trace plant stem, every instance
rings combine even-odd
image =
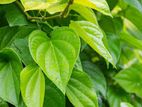
[[[32,21],[33,22],[35,22],[37,20],[43,20],[44,21],[56,18],[65,18],[67,16],[68,10],[71,4],[73,4],[73,0],[69,0],[69,1],[66,7],[63,12],[62,12],[59,14],[47,17],[43,17],[42,15],[42,17],[38,17],[34,16],[34,17],[29,15],[27,11],[26,13],[24,10],[24,8],[21,3],[17,0],[16,3],[26,16],[27,18],[28,19]]]

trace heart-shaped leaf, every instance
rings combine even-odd
[[[74,69],[70,80],[68,84],[66,93],[68,98],[69,98],[70,102],[75,106],[73,107],[98,107],[98,103],[96,94],[94,89],[93,88],[93,84],[91,80],[86,73],[81,71],[77,70]]]
[[[122,88],[126,90],[126,91],[130,93],[134,93],[141,97],[142,97],[142,90],[141,92],[142,86],[142,74],[141,76],[142,72],[142,64],[136,64],[132,66],[119,72],[115,77],[116,82],[118,82]]]
[[[72,21],[70,25],[70,29],[71,28],[78,33],[79,36],[89,45],[97,52],[102,56],[109,62],[113,65],[115,66],[114,61],[111,55],[107,49],[104,43],[103,42],[103,37],[104,37],[103,33],[99,27],[99,26],[93,23],[86,21],[75,21],[77,22]]]
[[[0,97],[4,100],[16,106],[18,106],[19,99],[20,89],[20,72],[22,69],[22,65],[17,55],[13,50],[9,49],[3,49],[0,53]]]
[[[80,47],[80,42],[79,38],[74,31],[66,27],[62,27],[60,28],[55,28],[51,34],[51,38],[48,37],[45,32],[38,30],[34,31],[30,34],[29,41],[29,46],[31,54],[36,63],[40,66],[48,78],[64,93],[65,93],[66,86],[70,78],[72,71],[73,68],[79,53]]]
[[[38,66],[32,65],[30,65],[28,66],[22,70],[21,75],[20,73],[21,86],[21,90],[22,96],[24,101],[27,106],[28,107],[43,107],[44,96],[45,90],[45,83],[44,76],[41,70]]]

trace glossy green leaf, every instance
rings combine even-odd
[[[106,97],[106,93],[107,89],[106,81],[104,76],[100,69],[95,65],[92,63],[88,61],[84,61],[86,62],[82,62],[84,70],[91,78],[93,82],[95,89],[98,93],[101,92],[101,94],[105,97]]]
[[[108,4],[107,3],[105,0],[74,0],[74,3],[83,5],[87,7],[89,7],[95,9],[100,12],[104,13],[103,14],[111,16],[111,15]]]
[[[19,11],[19,7],[18,9],[17,5],[13,4],[10,4],[2,7],[5,7],[3,8],[5,12],[5,16],[9,24],[9,26],[12,26],[10,27],[15,26],[21,26],[29,24],[28,23],[27,19],[26,18],[26,17],[20,9]]]
[[[95,24],[98,24],[97,19],[94,12],[92,12],[94,11],[90,9],[81,5],[75,4],[74,4],[70,6],[70,9],[75,11],[81,15],[82,17],[88,21],[89,21]]]
[[[120,107],[135,107],[133,106],[129,103],[125,102],[121,102],[120,106],[121,105]]]
[[[130,21],[141,31],[142,31],[142,22],[141,24],[142,13],[140,12],[136,9],[130,6],[126,9],[124,10],[126,11],[122,11],[123,14],[122,15]],[[133,13],[133,14],[132,15],[132,13]]]
[[[45,94],[44,102],[44,106],[42,107],[48,107],[46,106],[53,107],[65,107],[65,97],[63,93],[53,84],[50,80],[46,79]]]
[[[35,31],[35,27],[29,26],[22,26],[24,27],[20,27],[20,28],[16,34],[15,33],[16,39],[12,42],[11,46],[17,53],[20,57],[20,58],[25,65],[28,65],[34,63],[33,59],[30,53],[28,43],[28,36],[34,29]]]
[[[17,55],[13,50],[9,49],[2,49],[4,50],[0,51],[0,97],[4,100],[16,106],[18,106],[19,99],[20,89],[20,72],[22,68],[21,62],[20,61]]]
[[[62,11],[63,9],[63,7],[64,9],[66,5],[68,1],[69,0],[21,0],[22,3],[25,9],[25,11],[32,10],[44,10],[45,9],[49,12],[53,12],[54,13],[58,11]],[[57,10],[58,9],[60,10]]]
[[[13,2],[17,0],[0,0],[0,4],[8,4]]]
[[[129,33],[125,31],[121,33],[120,37],[121,39],[129,44],[134,47],[142,50],[142,40],[140,40],[133,36]]]
[[[142,90],[141,92],[142,84],[142,75],[141,77],[142,69],[142,64],[136,64],[132,66],[119,72],[115,77],[116,82],[119,83],[120,86],[128,92],[130,93],[134,93],[141,97],[142,97]]]
[[[121,102],[124,101],[128,101],[129,98],[128,97],[127,93],[119,87],[112,87],[112,86],[108,88],[107,93],[107,99],[109,103],[109,106],[112,107],[120,107]]]
[[[45,81],[44,76],[41,70],[38,66],[34,65],[30,65],[28,66],[22,70],[21,75],[20,73],[20,78],[21,90],[22,96],[24,101],[27,106],[28,107],[43,107],[44,96],[45,90]]]
[[[93,84],[91,80],[87,75],[87,74],[81,71],[75,70],[74,69],[70,80],[67,87],[67,91],[66,92],[67,96],[72,104],[76,107],[98,107],[98,103],[96,94],[93,88]]]
[[[65,93],[66,86],[70,78],[72,71],[74,65],[77,59],[79,53],[80,47],[80,42],[79,38],[74,31],[66,27],[63,27],[59,28],[55,28],[51,34],[51,38],[48,37],[45,32],[38,30],[33,31],[30,35],[29,42],[29,46],[31,54],[35,61],[42,69],[48,78],[64,93]]]
[[[104,35],[103,34],[103,33],[99,27],[99,26],[90,22],[86,21],[80,21],[74,22],[72,21],[70,25],[70,29],[71,28],[89,45],[97,52],[102,56],[113,65],[115,66],[114,63],[114,61],[111,55],[105,46],[102,40]]]
[[[17,27],[11,27],[5,26],[7,27],[1,27],[0,30],[0,49],[4,48],[8,46],[10,46],[10,45],[15,38],[15,34],[17,33]]]
[[[106,37],[107,38],[106,41],[108,45],[108,49],[112,56],[114,60],[114,62],[116,65],[119,60],[121,53],[120,37],[119,35],[122,29],[123,23],[121,18],[113,18],[113,19],[109,17],[104,16],[104,18],[103,16],[99,22],[99,24],[104,31],[105,31]]]
[[[139,11],[142,12],[142,4],[141,0],[123,0],[124,2],[131,6],[135,8]]]

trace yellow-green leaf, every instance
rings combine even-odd
[[[74,3],[80,4],[85,6],[88,7],[92,8],[106,15],[112,16],[111,15],[110,10],[108,5],[106,1],[104,0],[74,0]]]
[[[13,2],[17,0],[0,0],[0,4],[8,4]]]
[[[103,40],[102,40],[104,35],[103,34],[102,30],[99,27],[99,26],[93,23],[86,21],[75,21],[77,22],[72,21],[70,25],[70,29],[71,28],[89,45],[97,52],[102,56],[109,62],[113,65],[115,66],[114,61],[111,55],[107,49],[104,43],[103,44]]]
[[[29,40],[29,46],[31,54],[36,63],[40,66],[48,78],[65,94],[65,92],[66,86],[70,78],[72,71],[73,68],[79,54],[80,46],[80,42],[79,38],[73,30],[66,27],[62,27],[58,28],[55,28],[51,34],[50,33],[51,38],[49,38],[45,32],[38,30],[33,31],[30,35]]]
[[[28,107],[43,107],[44,96],[45,90],[45,81],[44,76],[41,70],[38,66],[34,65],[30,65],[28,66],[22,70],[21,75],[20,73],[21,86],[21,90],[22,96],[24,101],[27,106]]]
[[[61,11],[65,8],[65,6],[68,1],[69,0],[21,0],[22,3],[25,9],[25,11],[32,10],[46,10],[51,13],[53,13]]]

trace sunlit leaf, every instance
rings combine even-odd
[[[32,10],[47,10],[49,12],[53,13],[61,11],[64,9],[68,1],[69,0],[21,0],[22,3],[25,9],[25,11]]]
[[[133,106],[129,103],[125,102],[121,102],[120,107],[135,107]]]
[[[45,83],[44,76],[41,70],[38,66],[32,65],[30,65],[28,66],[22,70],[22,71],[20,75],[21,84],[20,88],[21,86],[21,90],[22,96],[24,101],[27,106],[28,107],[43,107],[44,96],[45,90]]]
[[[114,65],[114,63],[113,59],[111,55],[105,46],[102,40],[104,35],[103,34],[103,33],[99,27],[99,26],[90,22],[86,21],[75,21],[77,22],[72,21],[70,25],[70,29],[71,28],[89,45],[97,52],[102,56],[108,61],[112,64]]]
[[[55,28],[51,34],[51,38],[48,37],[45,32],[38,30],[34,31],[30,34],[29,43],[30,53],[31,51],[32,56],[37,64],[40,66],[48,78],[64,93],[65,93],[66,86],[70,78],[72,71],[74,65],[78,56],[80,48],[80,42],[79,38],[74,31],[66,27],[63,27],[59,28]]]
[[[88,7],[95,9],[98,11],[103,13],[103,14],[111,16],[111,15],[108,4],[107,3],[105,0],[74,0],[74,3],[80,4],[85,6]]]
[[[13,2],[17,0],[0,0],[0,4],[8,4]]]
[[[88,21],[92,22],[93,23],[98,24],[97,19],[94,12],[92,12],[94,11],[90,9],[81,5],[75,4],[74,4],[70,6],[70,9],[75,11],[81,15],[82,17]]]

